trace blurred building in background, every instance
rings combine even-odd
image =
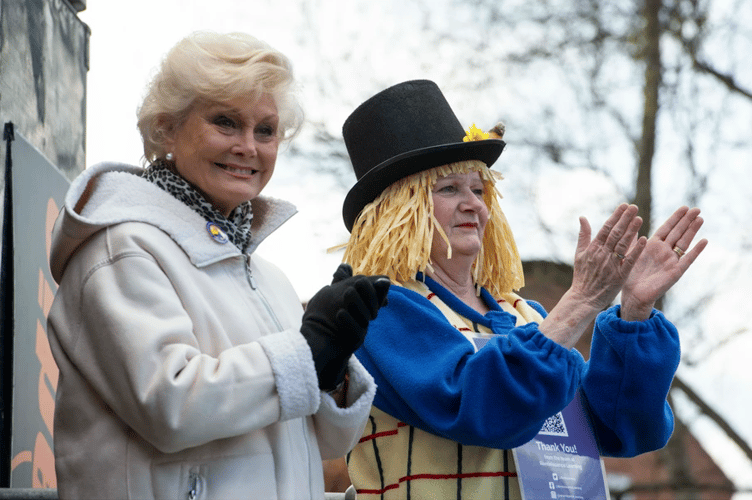
[[[0,117],[2,123],[13,122],[15,129],[25,137],[46,157],[71,179],[85,167],[86,91],[90,30],[78,17],[78,13],[86,8],[86,0],[0,0]]]

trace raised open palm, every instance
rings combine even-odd
[[[622,320],[644,320],[649,316],[656,301],[661,297],[677,282],[707,245],[707,239],[700,240],[692,249],[688,250],[704,221],[699,215],[701,211],[697,208],[684,207],[678,208],[647,242],[647,244],[634,265],[622,289]]]

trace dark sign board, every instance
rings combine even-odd
[[[4,136],[6,176],[2,266],[3,284],[2,360],[3,366],[2,397],[3,427],[1,448],[4,455],[2,463],[6,469],[3,473],[12,488],[56,488],[52,443],[53,419],[58,372],[50,350],[46,330],[46,320],[56,288],[48,266],[51,231],[69,184],[64,175],[22,136],[13,130],[12,124],[6,124]]]

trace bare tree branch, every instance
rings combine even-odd
[[[674,379],[673,387],[680,390],[699,408],[701,412],[709,418],[721,428],[726,434],[744,453],[752,462],[752,448],[731,426],[727,421],[714,410],[693,390],[678,376]]]
[[[712,67],[708,64],[693,57],[693,67],[700,72],[711,75],[726,86],[729,91],[739,94],[749,99],[752,99],[752,91],[744,89],[739,85],[737,83],[735,79],[732,75],[725,74]]]

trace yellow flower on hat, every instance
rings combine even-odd
[[[474,124],[466,131],[466,135],[463,139],[463,142],[477,141],[490,139],[490,135],[488,133],[484,132]]]

